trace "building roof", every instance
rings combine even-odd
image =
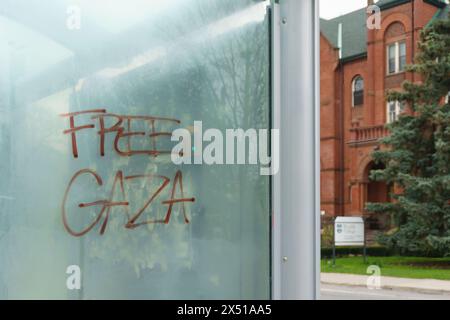
[[[342,24],[342,60],[352,60],[353,58],[364,57],[367,53],[366,7],[361,9],[357,10],[329,20],[323,19],[320,20],[321,30],[322,34],[326,37],[335,48],[338,48],[338,34],[339,24]],[[423,0],[426,2],[438,7],[439,9],[433,19],[445,19],[450,12],[450,6],[439,0]],[[412,0],[380,0],[375,3],[381,10],[385,10],[395,6],[410,2]]]
[[[375,3],[375,4],[380,7],[381,10],[385,10],[405,3],[411,2],[411,0],[380,0]]]
[[[323,34],[336,49],[338,46],[338,27],[341,22],[342,24],[342,58],[344,59],[362,54],[367,51],[366,13],[366,9],[364,8],[335,18],[330,20],[321,19],[321,30]]]
[[[438,18],[436,19],[445,19],[449,16],[450,12],[450,5],[448,5],[444,8],[439,10],[439,11],[436,17]]]
[[[380,7],[381,10],[385,10],[399,5],[411,2],[413,0],[380,0],[375,3],[375,4]],[[435,6],[441,9],[445,8],[448,5],[442,0],[422,0],[427,3]]]

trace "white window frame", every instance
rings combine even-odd
[[[403,103],[399,101],[388,101],[386,105],[386,122],[388,123],[392,123],[398,120],[398,119],[400,115],[404,110],[404,103]],[[394,116],[392,119],[391,115],[390,106],[393,102],[395,105]]]
[[[406,53],[406,42],[405,40],[402,40],[391,43],[389,43],[386,47],[386,74],[388,75],[392,75],[400,73],[405,71],[405,69],[401,70],[400,69],[400,44],[405,44],[405,56],[407,56]],[[395,64],[395,68],[394,72],[390,73],[390,63],[389,65],[390,59],[390,48],[395,45],[395,58],[394,56]]]

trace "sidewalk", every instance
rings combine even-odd
[[[398,278],[381,276],[381,289],[399,289],[424,293],[433,293],[450,294],[450,281],[427,279],[420,279]],[[347,274],[325,273],[321,273],[321,283],[325,284],[367,287],[367,280],[369,276]]]

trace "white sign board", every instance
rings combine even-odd
[[[362,217],[336,217],[334,225],[334,234],[335,246],[364,246],[364,221]]]

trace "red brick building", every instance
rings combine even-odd
[[[387,90],[400,89],[402,82],[406,80],[417,81],[414,75],[404,71],[404,66],[413,62],[420,30],[434,19],[439,19],[447,16],[450,7],[444,2],[435,0],[382,0],[375,3],[381,10],[381,28],[370,30],[365,23],[368,17],[366,7],[331,20],[321,20],[321,194],[321,208],[327,216],[346,215],[367,215],[364,209],[366,202],[379,202],[388,200],[388,187],[382,183],[369,181],[369,172],[374,166],[371,155],[374,149],[379,148],[378,139],[388,134],[384,126],[388,122],[394,120],[403,108],[399,103],[386,103],[385,94]],[[369,6],[374,1],[368,1]]]

